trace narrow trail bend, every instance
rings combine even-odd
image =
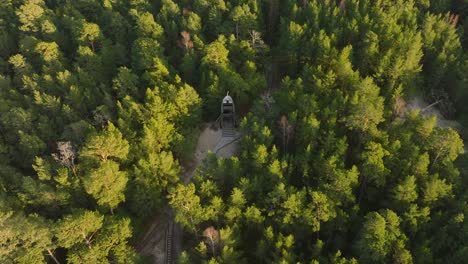
[[[174,210],[167,204],[154,219],[137,248],[138,252],[142,255],[151,259],[151,263],[160,264],[162,263],[169,264],[175,263],[182,250],[182,227],[174,221]],[[181,181],[185,184],[189,183],[195,171],[201,164],[207,155],[209,151],[214,152],[219,142],[223,139],[221,129],[215,129],[213,124],[207,123],[202,128],[192,160],[186,162],[183,166],[184,171],[181,175]],[[218,150],[215,154],[219,157],[228,158],[237,155],[238,147],[237,142],[232,142]]]

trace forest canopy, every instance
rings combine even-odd
[[[151,220],[168,205],[175,211],[175,221],[183,227],[184,241],[178,263],[465,263],[468,256],[468,161],[464,139],[468,139],[468,0],[232,0],[1,0],[0,5],[0,263],[148,263],[152,260],[140,255],[137,246]],[[211,153],[196,170],[190,183],[182,177],[193,156],[201,126],[218,118],[220,100],[229,92],[239,109],[240,155],[222,159]],[[443,126],[436,116],[426,114],[431,106],[442,114],[438,118],[457,120]],[[425,101],[430,107],[411,109],[410,104],[416,98]]]

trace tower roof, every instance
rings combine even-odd
[[[224,97],[223,100],[223,104],[233,104],[233,100],[231,96],[228,95]]]

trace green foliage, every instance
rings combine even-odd
[[[72,214],[66,216],[58,222],[57,237],[59,243],[66,248],[69,248],[73,246],[78,243],[90,243],[89,238],[92,234],[101,228],[103,223],[103,216],[96,212],[84,211],[77,211]]]
[[[108,158],[116,158],[122,160],[126,160],[129,149],[129,145],[127,141],[122,138],[122,135],[118,129],[113,124],[109,122],[103,132],[98,134],[90,137],[83,148],[80,152],[81,156],[99,160],[104,162],[108,160]]]
[[[131,236],[131,231],[129,219],[121,219],[113,217],[104,218],[103,216],[97,213],[88,211],[77,211],[66,216],[58,222],[57,237],[59,245],[69,249],[67,256],[67,261],[71,263],[80,263],[84,260],[87,262],[106,262],[110,259],[114,259],[120,263],[124,263],[128,261],[132,262],[136,260],[135,255],[125,244],[126,240]]]
[[[117,94],[120,99],[124,98],[125,96],[130,95],[134,97],[138,96],[138,77],[134,74],[129,69],[125,67],[120,67],[119,70],[118,74],[113,80],[113,84],[112,88]]]
[[[27,217],[23,215],[15,214],[12,212],[5,211],[0,215],[1,237],[2,250],[0,252],[0,259],[5,263],[32,263],[30,262],[46,263],[46,259],[44,253],[48,251],[50,255],[54,250],[56,246],[53,241],[53,231],[51,228],[50,223],[37,215],[32,215]]]
[[[415,177],[413,176],[408,176],[401,184],[397,185],[395,189],[394,190],[394,199],[406,203],[410,203],[416,200],[418,196],[417,190],[416,188]]]
[[[400,263],[411,263],[411,255],[407,256],[408,254],[404,248],[404,243],[406,238],[399,229],[399,219],[397,215],[389,209],[380,214],[376,212],[369,213],[366,217],[360,232],[359,237],[355,245],[356,250],[361,260],[366,263],[384,263],[392,259]]]
[[[213,200],[223,199],[224,206],[219,206],[215,217],[200,218],[199,227],[215,224],[231,231],[229,239],[247,260],[257,263],[357,263],[382,263],[443,262],[447,254],[441,252],[443,246],[433,241],[436,225],[450,221],[446,213],[456,204],[454,196],[464,201],[462,191],[457,191],[464,173],[453,164],[463,152],[463,142],[454,130],[440,127],[436,117],[427,117],[425,111],[408,111],[404,106],[414,94],[424,93],[426,100],[438,100],[437,95],[448,93],[450,99],[467,77],[460,70],[464,56],[460,54],[460,31],[456,34],[458,17],[450,14],[445,16],[430,14],[436,10],[461,10],[456,4],[433,1],[348,1],[284,2],[277,5],[264,2],[267,20],[279,21],[265,32],[273,37],[269,44],[275,45],[271,53],[273,63],[284,78],[278,90],[274,79],[268,94],[255,102],[250,114],[240,123],[244,136],[240,143],[241,152],[238,167],[241,177],[234,177],[228,164],[237,158],[215,160],[212,156],[201,168],[195,179],[197,208],[213,208]],[[254,85],[245,85],[235,72],[244,78],[260,68],[254,56],[251,65],[243,62],[251,60],[253,54],[238,50],[250,29],[262,30],[262,22],[252,1],[238,1],[227,7],[229,23],[221,24],[224,7],[210,8],[208,1],[195,1],[194,10],[212,30],[214,21],[219,24],[214,33],[223,32],[223,26],[233,27],[231,38],[210,36],[214,41],[205,46],[201,55],[200,93],[205,100],[204,108],[206,116],[216,113],[217,101],[228,89],[238,103],[245,96],[254,94]],[[190,245],[205,253],[189,255],[207,263],[220,262],[223,250],[210,257],[197,237]],[[454,242],[461,255],[466,243]],[[184,61],[194,62],[193,58],[185,55]],[[238,69],[241,64],[245,65],[244,71]],[[442,255],[434,256],[433,249]],[[450,235],[443,238],[452,241]]]
[[[119,170],[119,166],[117,163],[110,160],[106,160],[101,163],[98,168],[91,170],[87,176],[83,180],[85,190],[96,199],[98,204],[102,206],[106,206],[112,209],[116,207],[121,202],[125,200],[124,191],[128,180],[125,172]]]
[[[350,104],[350,114],[348,118],[346,123],[349,128],[358,130],[364,132],[375,129],[376,125],[383,121],[383,110],[384,108],[383,103],[384,99],[379,96],[379,90],[377,86],[373,84],[371,79],[364,79],[359,85],[358,89],[351,99]]]
[[[169,203],[177,212],[175,220],[193,232],[197,230],[197,225],[201,223],[202,221],[207,220],[204,208],[200,205],[200,199],[195,193],[195,184],[190,184],[186,186],[179,184],[171,193],[169,196]]]
[[[179,263],[413,263],[463,263],[467,256],[466,160],[463,141],[464,128],[428,115],[437,108],[446,119],[467,117],[467,58],[468,6],[466,1],[442,0],[354,0],[338,1],[184,0],[180,1],[114,0],[2,0],[0,11],[0,263],[137,263],[141,260],[134,250],[154,215],[170,205],[174,210],[175,220],[183,226],[184,250]],[[194,153],[201,124],[218,118],[220,101],[228,92],[234,99],[240,123],[239,157],[219,158],[210,153],[201,164],[197,164],[200,153]],[[411,100],[416,95],[433,106],[423,110]],[[185,183],[196,165],[192,183]]]

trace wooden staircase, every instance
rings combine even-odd
[[[234,137],[236,133],[235,129],[231,127],[232,128],[223,128],[222,131],[222,135],[223,139],[225,137],[230,137],[230,138]]]

